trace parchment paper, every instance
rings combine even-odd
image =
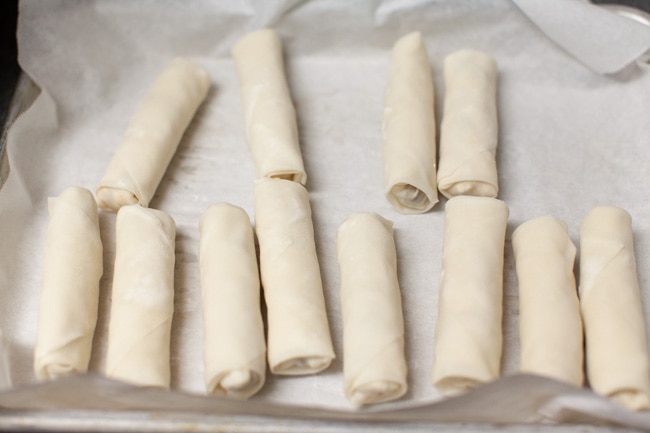
[[[440,1],[279,1],[220,2],[193,0],[184,2],[24,0],[19,4],[19,64],[42,89],[39,99],[12,125],[6,145],[12,172],[0,195],[0,328],[4,334],[12,382],[19,387],[33,384],[32,362],[44,238],[47,221],[46,200],[72,184],[95,190],[138,102],[156,76],[173,56],[187,56],[208,70],[214,85],[185,135],[150,206],[170,212],[177,222],[175,304],[172,338],[172,390],[203,396],[202,331],[198,258],[199,217],[212,202],[228,201],[253,213],[253,167],[246,141],[237,75],[229,51],[234,42],[249,31],[266,26],[275,28],[283,39],[288,80],[298,116],[301,147],[307,174],[328,313],[338,360],[326,372],[312,377],[270,377],[255,402],[352,411],[343,394],[341,316],[335,242],[336,229],[352,211],[374,211],[394,222],[405,322],[410,391],[401,401],[372,409],[393,409],[434,402],[441,398],[430,382],[442,245],[444,200],[426,215],[401,215],[386,202],[382,194],[381,119],[390,50],[397,38],[416,29],[424,34],[436,88],[436,114],[440,120],[444,90],[441,65],[445,55],[462,48],[484,50],[494,57],[499,67],[499,195],[510,207],[504,278],[504,335],[503,375],[510,376],[518,370],[517,289],[509,234],[526,219],[549,213],[567,222],[575,242],[581,217],[597,203],[622,206],[632,214],[644,309],[650,309],[650,171],[650,73],[628,68],[619,76],[598,76],[549,41],[513,4],[504,0]],[[114,214],[100,213],[105,263],[91,372],[103,372],[114,255]],[[592,416],[597,420],[604,402],[594,397]],[[71,391],[68,402],[72,407],[83,400]],[[522,385],[512,390],[527,390],[534,403],[535,391]],[[12,408],[9,394],[0,404]],[[556,402],[555,415],[565,406]]]
[[[586,66],[599,73],[613,73],[621,70],[635,60],[640,67],[648,68],[650,57],[650,27],[644,12],[630,7],[630,11],[636,15],[625,15],[618,13],[612,13],[612,7],[618,7],[617,2],[610,2],[609,9],[593,6],[589,0],[549,0],[542,2],[531,0],[512,0],[516,5],[551,39]],[[627,13],[624,6],[617,10]]]

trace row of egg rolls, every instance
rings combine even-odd
[[[456,53],[445,60],[446,97],[442,128],[440,168],[436,175],[433,87],[420,34],[410,34],[395,45],[387,90],[383,132],[387,197],[403,213],[427,211],[437,200],[433,178],[444,196],[455,197],[447,205],[434,375],[434,384],[446,394],[455,394],[499,376],[500,348],[500,274],[487,271],[502,265],[507,206],[493,198],[498,192],[495,161],[496,139],[496,69],[490,57],[469,50]],[[576,253],[563,224],[549,217],[530,221],[512,234],[520,291],[521,370],[552,376],[577,385],[582,384],[582,323],[584,319],[589,384],[596,390],[634,409],[648,408],[649,380],[644,318],[640,307],[629,221],[611,208],[599,208],[588,215],[581,229],[582,248],[580,300],[577,296],[571,268]],[[271,371],[278,374],[311,374],[327,368],[334,357],[327,321],[314,242],[305,173],[298,144],[295,114],[284,75],[279,37],[268,29],[246,36],[233,50],[240,77],[247,132],[256,168],[256,231],[261,244],[262,284],[269,313],[268,357]],[[136,206],[127,206],[118,213],[115,272],[107,362],[108,376],[147,385],[169,386],[169,364],[151,353],[168,353],[173,307],[173,250],[175,231],[173,220],[163,212]],[[135,203],[147,206],[184,131],[209,88],[208,74],[184,59],[176,59],[154,84],[139,107],[97,191],[99,206],[113,211]],[[234,265],[219,269],[201,265],[206,329],[227,329],[227,311],[213,310],[241,303],[254,311],[246,317],[251,343],[244,360],[230,362],[206,351],[206,383],[211,392],[248,398],[263,385],[265,344],[259,311],[259,282],[226,283]],[[101,266],[88,266],[76,289],[85,314],[66,337],[47,337],[58,332],[56,326],[40,326],[34,365],[39,379],[87,370],[94,327]],[[251,225],[238,208],[219,206],[208,209],[201,224],[201,256],[225,257],[228,251],[244,245],[240,262],[250,275],[257,274]],[[96,203],[80,188],[65,191],[51,206],[51,231],[47,243],[60,245],[65,241],[49,239],[64,236],[68,242],[82,235],[93,239],[77,257],[56,259],[98,261],[98,229]],[[396,370],[401,380],[375,381],[355,388],[346,374],[346,394],[354,403],[365,404],[400,397],[406,389],[402,329],[395,360],[404,364]],[[55,304],[57,280],[65,279],[51,252],[46,254],[42,300]],[[71,213],[83,221],[81,231],[59,228],[57,208],[67,208],[71,196],[78,202]],[[158,171],[122,182],[153,154],[161,158],[158,164],[145,165]],[[613,280],[628,288],[619,293],[621,312],[607,305]],[[402,323],[397,278],[385,298],[393,297],[395,324]],[[50,308],[41,308],[42,323],[66,325]],[[206,332],[206,342],[224,340],[225,347],[236,347],[227,334]],[[346,248],[338,248],[343,282],[354,274],[345,263]],[[539,326],[551,305],[561,319],[548,327]],[[236,227],[240,221],[242,232],[229,245],[225,228]],[[621,366],[628,359],[625,379],[613,380],[611,372]],[[466,337],[469,341],[459,359],[453,346]],[[407,149],[398,142],[405,134],[417,149]],[[468,348],[476,348],[473,367],[465,358]],[[459,331],[450,316],[468,318]],[[612,331],[625,315],[629,323],[618,333]],[[345,240],[348,227],[353,217],[339,229],[339,238]],[[169,118],[169,129],[160,130],[155,126],[163,118]],[[347,372],[354,371],[354,357],[346,355]],[[354,313],[344,313],[344,320],[354,323]],[[342,283],[341,294],[356,284]],[[125,332],[137,324],[141,333]],[[409,173],[419,173],[417,180],[409,181]],[[602,261],[605,255],[613,256],[611,263]],[[222,293],[222,287],[230,287],[232,294]],[[615,351],[608,350],[616,342],[621,347]],[[460,299],[473,299],[468,307]],[[171,268],[171,274],[154,270]],[[612,334],[629,336],[612,340]],[[390,327],[400,335],[398,324]],[[489,233],[489,241],[478,234]],[[467,266],[475,272],[461,272]]]
[[[444,62],[445,95],[443,115],[440,130],[440,154],[437,162],[433,80],[423,39],[418,31],[399,38],[392,50],[384,102],[382,142],[385,196],[392,206],[402,213],[411,214],[426,212],[436,204],[438,190],[447,198],[463,195],[496,197],[498,192],[496,157],[498,129],[497,108],[497,71],[495,61],[487,54],[474,50],[460,50],[449,55]]]

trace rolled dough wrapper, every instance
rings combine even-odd
[[[103,272],[103,250],[98,221],[97,205],[91,192],[81,187],[68,187],[56,198],[49,198],[50,221],[47,229],[38,320],[38,329],[34,365],[36,376],[41,380],[50,380],[69,374],[87,372],[98,311],[99,282]]]
[[[646,329],[637,277],[630,215],[624,209],[608,206],[594,208],[583,219],[580,230],[580,299],[585,331],[587,376],[590,386],[595,392],[604,395],[633,410],[646,410],[650,408],[650,366],[646,336]]]
[[[435,334],[433,384],[446,396],[458,395],[482,383],[489,382],[499,377],[502,346],[502,299],[505,232],[509,213],[504,201],[485,197],[459,196],[449,200],[446,205],[442,268],[439,295],[439,311]]]
[[[296,115],[285,76],[281,41],[276,32],[270,29],[261,29],[245,36],[232,48],[232,55],[236,64],[240,81],[240,87],[245,118],[247,140],[252,154],[257,178],[267,177],[287,179],[305,184],[307,178],[299,145]]]
[[[141,101],[132,118],[122,141],[118,147],[97,189],[97,197],[100,208],[115,212],[123,205],[137,204],[148,206],[185,132],[197,109],[208,93],[211,81],[208,73],[187,59],[175,58],[167,68],[160,74]]]
[[[526,222],[518,227],[512,235],[512,241],[519,287],[519,328],[521,352],[520,357],[520,371],[547,376],[582,387],[584,379],[583,369],[584,365],[583,332],[580,308],[573,269],[576,255],[576,249],[569,236],[566,224],[550,216],[543,216]]]
[[[392,223],[373,213],[358,213],[350,215],[337,232],[337,250],[341,276],[341,301],[344,330],[344,376],[346,397],[355,405],[373,404],[397,399],[407,392],[407,368],[404,350],[404,327],[399,284],[397,274],[396,252],[393,237]]]
[[[170,387],[170,337],[174,303],[175,223],[171,216],[162,211],[132,205],[123,207],[117,213],[116,230],[116,251],[106,365],[106,375],[111,378],[143,386]]]
[[[319,265],[316,253],[310,205],[307,190],[299,183],[282,179],[264,178],[256,181],[254,190],[256,229],[260,250],[260,262],[261,278],[267,309],[268,338],[267,342],[268,360],[271,372],[282,375],[300,375],[316,373],[327,368],[335,357],[332,345],[326,312]]]
[[[204,331],[204,376],[208,392],[238,398],[247,398],[256,393],[264,384],[266,369],[266,352],[264,330],[261,312],[259,276],[252,225],[246,212],[241,208],[225,203],[209,206],[200,223],[200,261]]]
[[[444,63],[445,91],[444,111],[440,134],[440,157],[438,171],[438,187],[441,193],[448,198],[461,195],[496,197],[498,193],[498,179],[496,161],[498,126],[496,98],[497,90],[497,71],[495,61],[487,54],[471,50],[461,50],[448,56]]]
[[[383,152],[385,195],[388,201],[399,211],[406,214],[422,213],[431,209],[438,201],[436,185],[436,157],[434,99],[434,90],[431,71],[422,37],[418,31],[401,38],[395,45],[393,49],[384,104],[383,137]]]

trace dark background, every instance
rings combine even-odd
[[[4,124],[5,118],[13,92],[19,73],[19,68],[17,62],[16,31],[17,5],[17,0],[0,0],[0,131]]]
[[[638,8],[647,12],[650,13],[650,0],[592,0],[592,3],[597,4],[610,4],[614,3]]]

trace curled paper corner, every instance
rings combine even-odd
[[[633,64],[647,70],[650,66],[650,16],[634,8],[615,5],[595,5],[590,2],[581,0],[548,0],[544,3],[533,0],[512,0],[518,7],[545,35],[578,61],[599,74],[614,74]]]
[[[650,29],[650,13],[648,13],[639,9],[619,4],[600,4],[599,7],[610,11],[646,26]],[[647,51],[639,56],[636,61],[636,65],[643,70],[650,71],[650,45]],[[650,38],[650,30],[648,33]]]
[[[623,5],[619,4],[611,3],[613,4],[599,4],[598,6],[601,8],[606,9],[625,17],[633,20],[650,27],[650,14],[646,12],[636,8]]]

